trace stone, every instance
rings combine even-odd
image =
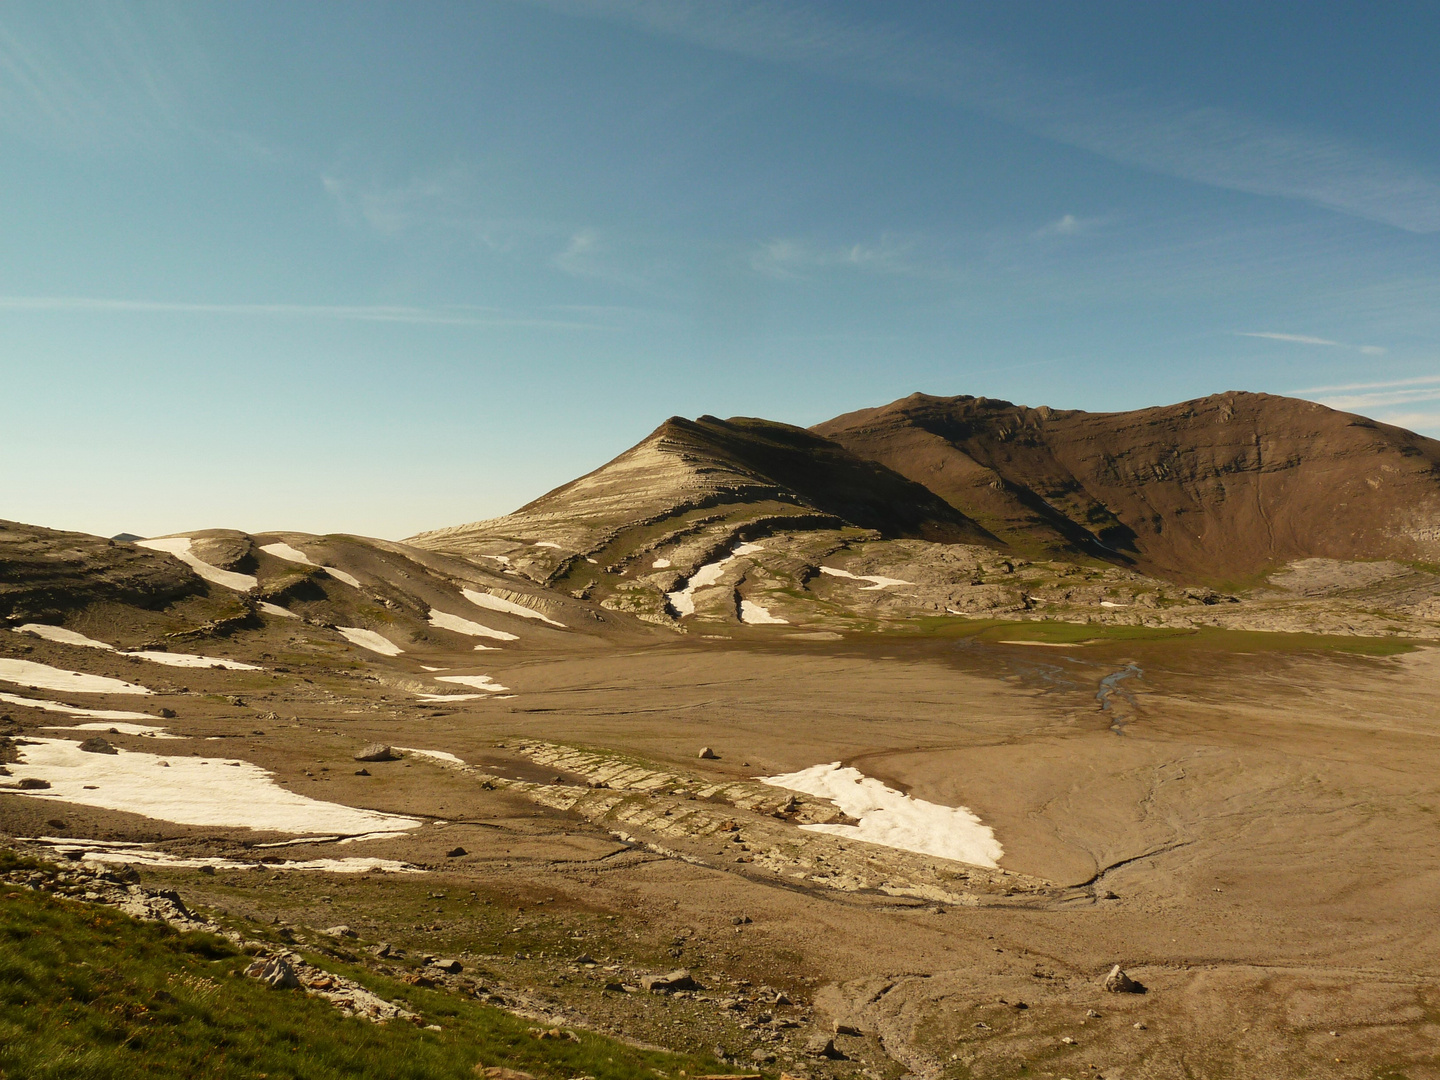
[[[158,715],[163,719],[173,719],[177,718],[177,713],[172,709],[167,707],[163,707],[158,710]]]
[[[463,970],[463,966],[458,960],[451,958],[442,958],[432,962],[430,966],[449,974],[460,974]]]
[[[702,988],[692,978],[687,969],[678,969],[662,975],[649,975],[641,978],[640,983],[644,989],[653,993],[666,993],[681,990],[694,990]]]
[[[446,852],[446,858],[457,858],[462,857],[468,854],[468,850],[461,846],[458,846]]]
[[[501,1067],[486,1067],[482,1064],[477,1064],[474,1068],[474,1075],[484,1077],[488,1080],[537,1080],[533,1075],[525,1072]]]
[[[105,739],[97,735],[86,739],[78,744],[78,749],[84,752],[101,754],[118,755],[117,749]]]
[[[772,1063],[777,1059],[774,1053],[762,1048],[757,1048],[751,1052],[750,1058],[759,1063],[765,1064]]]
[[[42,779],[26,777],[20,780],[17,785],[20,790],[38,790],[49,789],[51,786],[50,782]]]
[[[354,755],[355,760],[365,762],[381,762],[398,760],[401,756],[390,746],[380,743],[373,743],[367,745]]]
[[[845,1055],[837,1049],[832,1037],[822,1034],[816,1034],[807,1040],[804,1050],[807,1055],[814,1057],[823,1057],[835,1060],[845,1059]]]
[[[861,1036],[865,1033],[858,1027],[838,1020],[834,1022],[833,1028],[834,1034],[845,1036]]]
[[[371,775],[368,769],[362,768],[355,771],[354,775],[359,776],[363,776],[367,777]]]
[[[323,931],[326,935],[333,937],[341,937],[351,939],[356,939],[359,935],[347,925],[341,924],[327,929]]]
[[[1111,993],[1145,993],[1146,989],[1142,984],[1132,978],[1123,970],[1119,964],[1115,964],[1102,981],[1102,988]]]
[[[698,755],[698,759],[709,760],[718,760],[719,756],[713,749],[707,746],[701,749]]]
[[[291,989],[299,987],[300,983],[293,968],[282,958],[259,958],[246,969],[245,974],[262,982],[274,989]]]

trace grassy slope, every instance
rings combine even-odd
[[[0,1080],[127,1080],[136,1076],[324,1080],[341,1077],[404,1080],[473,1077],[476,1064],[501,1065],[556,1079],[581,1075],[608,1080],[714,1072],[716,1063],[666,1053],[644,1051],[583,1031],[580,1042],[535,1039],[529,1032],[534,1023],[457,996],[422,989],[329,963],[330,969],[356,977],[387,999],[403,1001],[441,1032],[399,1022],[382,1025],[346,1018],[325,1002],[296,991],[274,991],[238,975],[251,960],[223,940],[209,935],[178,933],[162,925],[138,922],[110,909],[58,899],[29,889],[11,889],[0,895]],[[20,866],[10,853],[0,852],[0,870]]]

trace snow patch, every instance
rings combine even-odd
[[[494,693],[500,693],[508,691],[508,687],[498,684],[489,675],[470,675],[436,676],[437,681],[467,686],[484,691]]]
[[[726,566],[736,558],[763,550],[763,545],[752,543],[741,543],[732,549],[729,555],[717,561],[701,566],[686,582],[683,588],[666,594],[668,605],[681,617],[695,614],[695,594],[698,589],[708,587],[717,583],[723,575]]]
[[[247,592],[257,587],[258,581],[256,576],[223,570],[201,560],[191,553],[192,540],[188,537],[173,537],[136,541],[137,546],[169,553],[190,567],[203,579],[240,592]]]
[[[417,819],[310,799],[280,787],[266,770],[244,761],[184,756],[171,758],[120,748],[115,755],[84,752],[69,739],[30,739],[18,748],[24,760],[8,766],[17,779],[36,778],[50,782],[49,790],[10,790],[16,794],[122,811],[175,823],[212,827],[236,827],[301,834],[318,833],[404,832],[422,825]]]
[[[539,620],[556,627],[564,629],[565,625],[529,607],[488,593],[465,588],[462,593],[465,598],[478,606],[486,609],[530,619]]]
[[[835,577],[857,581],[866,581],[874,583],[860,591],[873,591],[896,585],[913,585],[914,583],[900,579],[891,578],[880,575],[856,575],[842,569],[820,566],[819,569],[822,574]]]
[[[557,550],[563,550],[562,546],[554,542],[542,541],[540,542],[535,542],[532,546],[539,547],[549,548]]]
[[[41,699],[34,699],[6,693],[0,693],[0,702],[4,702],[12,705],[35,708],[50,712],[57,712],[76,717],[85,717],[103,720],[154,720],[159,718],[144,713],[116,710],[94,710]]]
[[[167,740],[182,739],[187,737],[173,734],[161,727],[131,723],[117,722],[92,722],[66,727],[48,727],[43,730],[62,731],[93,731],[116,732],[129,735]]]
[[[388,656],[395,656],[405,651],[376,632],[362,628],[337,626],[335,629],[350,643],[377,653]]]
[[[655,560],[652,564],[652,569],[664,569],[672,567],[672,561],[667,558],[660,558]]]
[[[233,670],[264,670],[257,666],[234,661],[192,654],[139,650],[135,651],[119,651],[119,655],[137,658],[169,666],[188,667],[217,667]],[[18,632],[26,633],[51,641],[77,646],[116,652],[116,647],[62,627],[43,624],[26,624],[14,629]]]
[[[809,824],[800,828],[996,869],[1004,850],[991,830],[969,808],[944,806],[917,799],[893,789],[855,769],[835,762],[817,765],[795,773],[759,779],[761,783],[826,799],[848,816],[859,819],[859,825]]]
[[[279,542],[262,546],[260,550],[283,560],[322,569],[330,576],[352,587],[360,588],[361,584],[355,577],[346,572],[333,567],[314,563],[307,554],[286,543]]]
[[[262,601],[259,606],[262,611],[275,616],[294,619],[301,617],[296,614],[283,607],[273,603]]]
[[[0,680],[34,688],[71,693],[129,694],[149,695],[153,692],[147,688],[118,679],[55,668],[31,661],[0,657]]]
[[[490,695],[482,694],[435,694],[421,693],[416,695],[418,701],[429,703],[447,703],[486,699]]]
[[[114,646],[88,637],[80,633],[58,626],[30,623],[13,628],[15,632],[29,634],[49,641],[84,647],[115,651]]]
[[[218,870],[253,870],[262,868],[268,871],[318,870],[336,873],[358,873],[374,871],[394,873],[424,873],[421,869],[408,863],[370,857],[286,861],[275,863],[253,863],[218,857],[184,857],[149,849],[137,844],[120,844],[89,840],[75,840],[58,837],[24,838],[67,853],[80,852],[82,862],[110,865],[141,865],[176,868],[212,867]],[[275,845],[255,845],[262,848]]]
[[[473,637],[483,637],[505,641],[519,640],[516,635],[496,630],[451,614],[432,609],[428,618],[431,625]]]
[[[779,624],[788,624],[788,620],[771,614],[766,608],[755,602],[747,599],[741,599],[739,607],[739,617],[743,623],[754,625]]]
[[[195,654],[176,653],[160,651],[127,651],[119,654],[124,656],[133,657],[168,666],[198,668],[220,668],[228,670],[241,670],[254,671],[265,670],[259,666],[231,660]]]
[[[396,746],[394,749],[420,757],[433,759],[444,763],[463,766],[467,764],[456,755],[446,752]]]

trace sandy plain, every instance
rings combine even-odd
[[[360,856],[402,861],[426,873],[394,875],[141,868],[200,908],[309,935],[344,921],[370,941],[460,955],[516,1000],[660,1045],[718,1047],[738,1065],[816,1076],[1421,1077],[1438,1075],[1440,724],[1440,653],[1430,647],[1378,656],[1337,650],[1333,639],[1233,634],[1098,642],[1068,649],[880,635],[793,638],[779,625],[667,640],[582,639],[521,651],[281,656],[262,633],[199,650],[259,664],[265,671],[162,670],[98,650],[4,634],[0,652],[38,664],[144,681],[154,696],[70,695],[88,708],[171,708],[162,725],[188,742],[106,734],[122,749],[245,760],[299,795],[421,819],[420,829],[343,845],[281,833],[182,825],[10,791],[0,796],[0,834],[134,842],[177,856],[308,859]],[[752,780],[837,760],[925,801],[973,809],[1004,847],[998,875],[799,830],[800,818],[751,799]],[[514,695],[435,703],[415,696],[438,666],[445,677],[486,674]],[[683,999],[604,989],[682,964],[709,990]],[[361,768],[352,755],[372,741],[456,755],[466,766],[414,753]],[[6,703],[15,735],[54,738],[58,714]],[[837,1058],[807,1055],[805,1039],[839,1023],[862,1034],[836,1037]],[[1107,994],[1099,981],[1118,962],[1147,988],[1144,994]]]

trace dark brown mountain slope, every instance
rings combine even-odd
[[[818,425],[812,430],[923,485],[1015,547],[1106,554],[1176,579],[1234,580],[1299,557],[1440,559],[1440,442],[1314,403],[1264,394],[1228,393],[1164,407],[1112,414],[1030,407],[975,397],[940,398],[917,394],[883,407],[851,413]]]

